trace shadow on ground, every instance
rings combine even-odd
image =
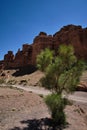
[[[18,76],[22,76],[26,74],[30,74],[36,71],[38,69],[34,66],[25,66],[27,67],[22,67],[17,70],[16,71],[16,72],[11,75],[17,77]]]
[[[53,125],[52,124],[52,120],[48,118],[43,118],[41,119],[37,119],[39,120],[35,119],[31,120],[21,121],[22,124],[27,124],[27,126],[26,127],[21,129],[22,128],[16,127],[15,127],[9,130],[63,130],[64,126],[60,127]]]

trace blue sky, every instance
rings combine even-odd
[[[33,38],[37,35],[38,35],[40,31],[43,31],[47,33],[48,34],[52,34],[52,35],[56,32],[62,27],[69,24],[81,25],[83,28],[86,27],[87,27],[87,0],[0,0],[0,60],[3,59],[4,55],[5,54],[6,54],[8,50],[11,50],[15,53],[14,54],[17,52],[18,48],[22,49],[22,44],[26,43],[30,43],[30,45],[33,41]]]

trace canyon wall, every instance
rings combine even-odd
[[[12,51],[8,51],[8,53],[4,55],[4,60],[2,61],[0,61],[0,68],[8,69],[9,68],[14,68],[25,67],[31,65],[36,65],[36,58],[37,56],[43,49],[48,48],[49,48],[56,51],[58,50],[59,45],[64,44],[69,45],[69,44],[73,45],[73,46],[75,50],[75,55],[79,58],[81,58],[87,61],[87,28],[82,28],[81,26],[69,25],[68,26],[64,26],[64,27],[60,29],[61,30],[57,32],[53,35],[48,35],[44,32],[40,32],[38,36],[35,37],[32,44],[25,44],[22,46],[22,50],[18,49],[17,53],[14,55]]]

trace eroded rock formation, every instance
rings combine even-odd
[[[35,65],[36,63],[36,56],[44,49],[48,47],[53,50],[57,51],[60,44],[67,44],[67,45],[71,44],[73,45],[75,49],[75,53],[78,58],[81,58],[86,60],[87,62],[87,28],[84,28],[84,30],[81,26],[69,25],[68,26],[64,26],[64,27],[59,30],[61,31],[56,32],[53,36],[51,35],[47,35],[46,33],[42,32],[38,33],[40,34],[34,38],[33,43],[34,44],[24,44],[21,51],[19,48],[18,51],[14,56],[12,51],[8,51],[8,55],[7,53],[4,57],[4,60],[2,61],[0,61],[0,67],[2,67],[2,65],[5,69],[9,68],[13,68],[24,67],[30,65]]]

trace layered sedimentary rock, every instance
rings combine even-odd
[[[75,50],[75,54],[80,58],[86,59],[87,61],[87,28],[82,29],[82,27],[81,26],[69,25],[64,27],[59,31],[60,32],[55,33],[53,37],[54,37],[54,44],[58,45],[63,44],[68,44],[66,45],[70,44],[74,46]]]
[[[36,58],[39,53],[46,48],[54,49],[53,48],[53,37],[50,35],[45,34],[47,33],[41,32],[40,32],[38,36],[36,36],[33,42],[33,46],[32,44],[33,48],[32,59],[32,64],[36,64]]]
[[[4,58],[4,68],[6,69],[10,68],[8,69],[12,68],[10,69],[15,68],[24,67],[30,65],[32,62],[32,45],[26,44],[25,43],[22,47],[22,50],[18,49],[17,53],[16,53],[14,56],[12,51],[7,52],[9,53],[5,55]]]
[[[57,32],[52,36],[53,35],[48,35],[44,32],[40,32],[38,36],[35,37],[32,44],[25,44],[22,46],[22,50],[18,49],[17,53],[14,55],[12,51],[8,51],[8,55],[7,53],[4,57],[3,63],[1,60],[0,65],[0,67],[9,68],[13,68],[24,67],[30,65],[36,65],[36,58],[39,53],[44,49],[47,48],[51,48],[49,49],[55,50],[55,53],[58,49],[59,45],[64,44],[69,45],[69,44],[73,45],[75,49],[75,53],[78,58],[81,58],[86,60],[87,62],[87,28],[84,28],[84,30],[81,26],[69,25],[68,26],[64,26],[64,27],[60,29],[61,30]]]

